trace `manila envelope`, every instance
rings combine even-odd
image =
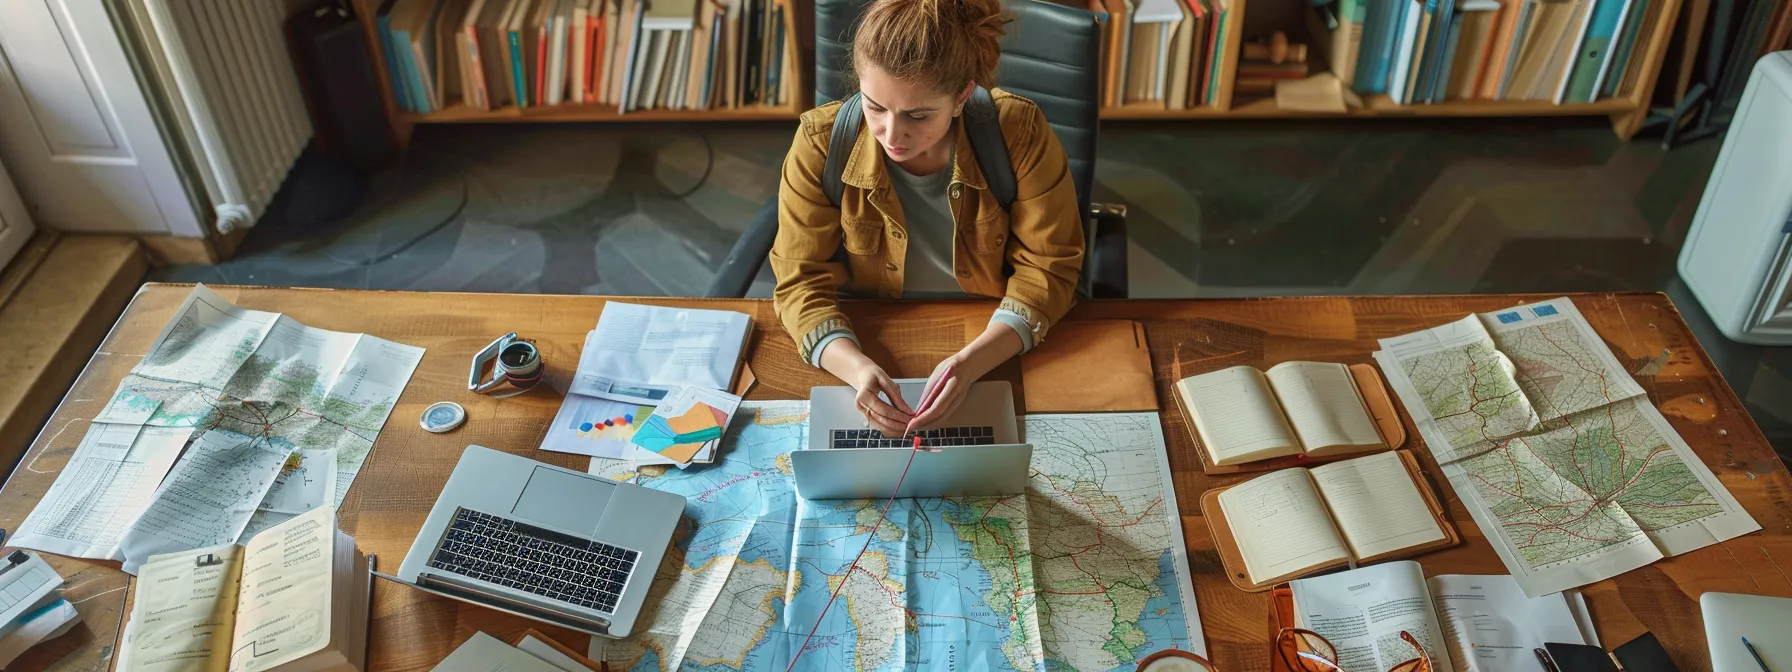
[[[1127,320],[1066,321],[1052,329],[1047,339],[1021,359],[1025,413],[1122,411],[1155,411],[1159,409],[1153,372],[1144,327],[1139,322]]]

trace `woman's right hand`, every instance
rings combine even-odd
[[[897,438],[903,435],[909,422],[913,419],[913,411],[902,397],[900,389],[883,369],[860,351],[857,344],[847,339],[837,339],[827,345],[822,355],[822,367],[856,389],[855,405],[869,427],[876,428],[887,437]]]

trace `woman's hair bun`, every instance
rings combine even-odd
[[[922,82],[943,93],[956,93],[972,81],[987,86],[992,85],[1007,20],[999,0],[874,0],[861,15],[854,41],[852,64],[855,72],[867,66],[877,68],[900,80]]]

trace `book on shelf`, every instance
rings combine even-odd
[[[321,506],[260,532],[245,545],[230,544],[151,556],[139,571],[136,594],[120,648],[118,670],[173,669],[167,665],[185,660],[193,666],[178,669],[363,670],[366,660],[371,572],[368,558],[357,551],[354,539],[337,529],[335,507]],[[239,658],[243,655],[255,657],[252,666]]]
[[[1282,469],[1235,485],[1207,491],[1201,498],[1201,513],[1208,523],[1228,578],[1238,588],[1253,592],[1267,590],[1277,583],[1340,567],[1406,557],[1460,543],[1460,535],[1444,516],[1444,509],[1420,472],[1418,462],[1409,451],[1400,450],[1375,454],[1314,467]]]
[[[1481,77],[1488,72],[1494,33],[1502,6],[1498,0],[1472,0],[1461,3],[1461,25],[1456,46],[1443,96],[1444,100],[1471,100],[1476,99]]]
[[[1370,364],[1291,361],[1261,371],[1251,366],[1236,366],[1179,379],[1174,386],[1174,396],[1191,428],[1193,441],[1203,456],[1202,469],[1210,474],[1269,469],[1396,447],[1403,443],[1406,435],[1379,374]],[[1272,458],[1294,458],[1269,463]]]
[[[1425,648],[1436,672],[1462,672],[1541,669],[1534,652],[1550,643],[1585,644],[1592,642],[1593,624],[1584,598],[1577,592],[1553,593],[1530,599],[1511,575],[1438,575],[1427,579],[1419,562],[1394,561],[1313,578],[1300,579],[1275,588],[1271,595],[1271,633],[1288,626],[1316,632],[1340,650],[1353,652],[1367,669],[1390,669],[1418,655],[1398,634],[1406,630]],[[1377,615],[1365,621],[1363,614]]]

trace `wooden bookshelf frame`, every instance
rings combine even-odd
[[[1338,113],[1281,110],[1271,98],[1235,99],[1233,93],[1238,55],[1244,41],[1243,22],[1247,2],[1238,0],[1229,23],[1216,104],[1176,110],[1141,104],[1103,107],[1099,118],[1108,121],[1168,121],[1224,119],[1309,119],[1606,116],[1620,140],[1630,140],[1645,122],[1670,39],[1681,14],[1682,0],[1664,0],[1658,19],[1647,34],[1640,34],[1632,53],[1643,59],[1636,84],[1629,92],[1588,103],[1554,104],[1546,101],[1524,100],[1501,101],[1455,100],[1434,104],[1397,105],[1384,95],[1367,97],[1365,106]],[[649,109],[620,114],[614,105],[565,104],[518,109],[513,106],[488,111],[457,103],[434,113],[419,114],[401,110],[392,94],[374,14],[379,0],[351,0],[374,62],[382,103],[393,133],[401,147],[407,146],[416,123],[684,122],[793,121],[807,108],[811,84],[805,76],[792,105],[733,108],[700,111]],[[799,54],[804,63],[813,63],[813,54]],[[1300,1],[1296,0],[1249,0],[1254,3]]]

